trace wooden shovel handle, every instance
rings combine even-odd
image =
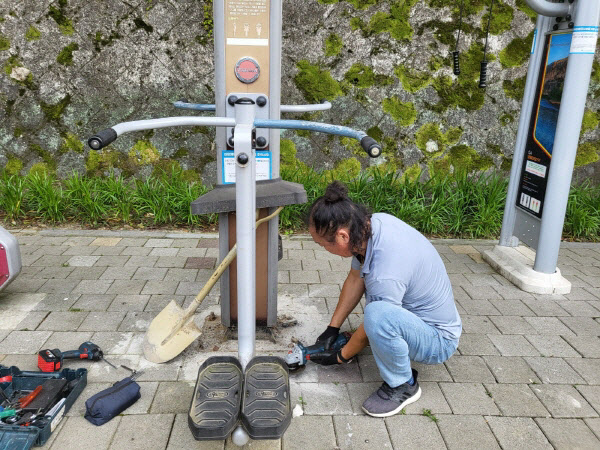
[[[237,252],[237,243],[236,243],[217,267],[215,271],[187,309],[184,317],[181,322],[184,323],[188,318],[192,316],[197,308],[229,265],[236,256]],[[255,225],[256,228],[263,223],[270,220],[279,214],[282,210],[284,206],[279,206],[272,214],[257,221]]]

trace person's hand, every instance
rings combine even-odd
[[[325,350],[329,350],[338,337],[340,328],[328,326],[326,330],[317,338],[315,344],[319,344],[319,343],[324,345]]]
[[[339,350],[333,350],[328,350],[310,355],[310,359],[309,360],[321,365],[326,366],[332,365],[341,364],[339,360],[338,361],[338,356]]]

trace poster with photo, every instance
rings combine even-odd
[[[535,216],[541,218],[544,205],[544,199],[553,149],[561,100],[572,37],[571,33],[549,34],[545,41],[545,55],[540,70],[538,85],[527,138],[524,158],[517,198],[517,206]]]

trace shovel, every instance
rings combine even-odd
[[[231,249],[193,301],[186,309],[182,308],[173,300],[157,315],[151,323],[144,338],[143,348],[145,358],[149,361],[155,363],[164,363],[176,357],[201,335],[201,331],[192,319],[196,310],[225,270],[236,256],[237,252],[237,243]],[[283,208],[282,205],[272,214],[257,221],[256,227],[278,215]]]

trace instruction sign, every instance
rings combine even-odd
[[[255,151],[256,173],[256,181],[267,180],[272,179],[272,160],[270,151]],[[222,174],[223,184],[233,184],[236,180],[235,171],[236,173],[236,164],[233,150],[224,150],[221,152],[222,156]]]
[[[571,54],[594,54],[595,52],[596,44],[598,36],[598,26],[576,26],[573,31],[572,40],[570,51]]]
[[[544,56],[540,70],[536,95],[531,117],[517,199],[516,206],[541,219],[544,204],[544,199],[546,190],[556,131],[569,54],[572,49],[571,44],[573,36],[570,32],[548,35],[545,41]]]

